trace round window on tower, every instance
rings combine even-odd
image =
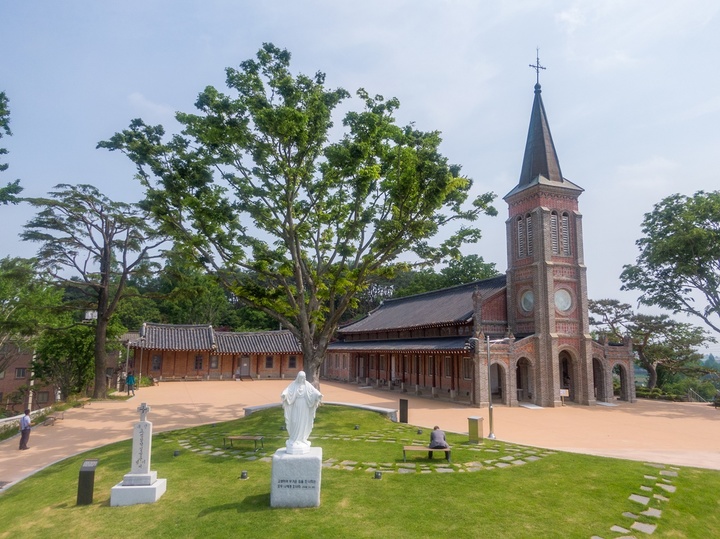
[[[570,310],[572,306],[572,297],[569,291],[563,288],[556,290],[554,297],[555,305],[558,310],[562,312],[565,312]]]
[[[527,290],[522,293],[520,300],[520,305],[523,311],[528,312],[532,312],[534,305],[534,294],[532,290]]]

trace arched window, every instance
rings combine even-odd
[[[533,241],[532,222],[532,218],[529,214],[526,216],[527,246],[527,255],[532,257],[533,253]]]
[[[564,256],[570,256],[570,249],[569,226],[569,217],[568,213],[563,213],[561,217],[561,239],[562,237],[561,246],[561,254]]]
[[[552,254],[559,254],[559,248],[558,225],[558,217],[557,213],[553,211],[550,215],[550,224],[551,240]]]
[[[518,217],[517,224],[517,250],[518,258],[523,258],[526,256],[525,241],[525,228],[524,223],[522,217]]]

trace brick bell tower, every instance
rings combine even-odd
[[[509,217],[506,222],[508,266],[507,275],[507,298],[509,327],[517,339],[527,338],[527,343],[514,359],[517,371],[509,374],[515,376],[527,378],[525,385],[532,393],[527,399],[540,406],[557,406],[561,404],[561,394],[568,400],[584,404],[595,404],[592,388],[592,346],[589,331],[587,289],[583,249],[582,219],[578,209],[578,199],[583,189],[563,177],[549,127],[538,80],[536,84],[529,128],[520,178],[517,186],[503,198],[509,205]],[[522,359],[524,367],[528,372],[520,373]],[[543,69],[538,62],[535,70]]]

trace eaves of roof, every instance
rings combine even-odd
[[[329,345],[328,351],[333,352],[371,352],[375,351],[380,352],[407,352],[430,351],[437,352],[441,351],[454,352],[458,352],[466,350],[465,346],[469,337],[447,337],[445,338],[411,339],[393,340],[334,342]]]

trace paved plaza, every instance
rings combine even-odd
[[[673,403],[641,400],[633,404],[620,403],[616,406],[582,406],[573,404],[558,408],[531,409],[494,406],[493,429],[498,440],[535,447],[681,466],[693,466],[720,470],[720,410],[700,403]],[[59,460],[110,443],[130,438],[133,423],[140,419],[136,409],[144,401],[153,408],[148,417],[157,432],[229,420],[244,416],[244,407],[280,402],[280,394],[291,380],[262,380],[247,382],[170,382],[138,390],[135,397],[126,401],[103,401],[68,410],[53,426],[37,426],[32,431],[28,451],[18,451],[18,437],[0,442],[0,484],[10,485]],[[445,430],[459,433],[468,432],[468,416],[484,417],[484,435],[489,434],[488,410],[391,391],[362,388],[354,385],[323,381],[321,388],[325,401],[358,404],[397,409],[401,398],[408,400],[408,419],[410,424],[425,428],[438,425]]]

